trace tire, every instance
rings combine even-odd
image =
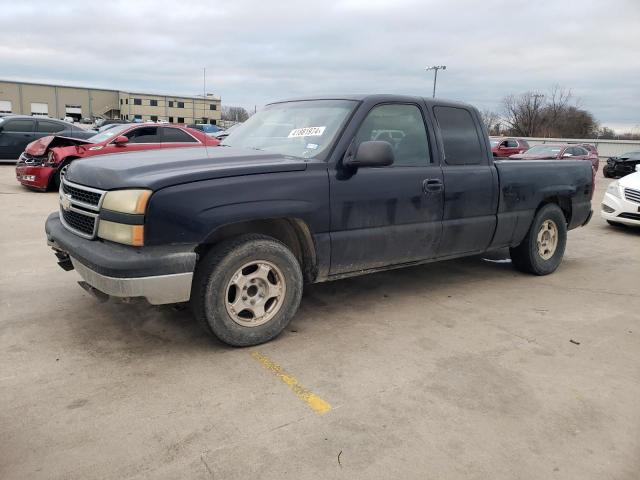
[[[557,204],[547,204],[536,213],[529,231],[519,246],[510,249],[510,255],[514,266],[520,271],[537,275],[547,275],[554,272],[561,263],[566,246],[567,232],[566,220],[563,212]],[[542,245],[538,244],[538,236],[542,236]],[[555,228],[555,237],[552,232]],[[543,230],[548,231],[546,235]]]
[[[610,220],[606,220],[609,225],[619,228],[623,228],[626,227],[625,225],[619,222],[612,221]]]
[[[249,234],[225,241],[211,249],[196,266],[190,302],[193,314],[205,329],[226,344],[239,347],[261,344],[278,336],[290,322],[299,307],[303,288],[303,278],[299,262],[291,251],[282,243],[271,237],[263,235]],[[280,296],[274,294],[279,288]],[[260,316],[260,305],[264,314]]]
[[[610,169],[605,166],[602,171],[604,177],[607,178],[614,178],[614,176],[610,171]]]

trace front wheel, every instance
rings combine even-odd
[[[567,227],[563,211],[556,204],[547,204],[538,211],[534,218],[529,231],[520,245],[509,250],[513,264],[518,270],[539,275],[546,275],[555,271],[561,263],[566,245]]]
[[[613,173],[610,168],[607,167],[609,166],[605,166],[604,168],[603,166],[603,176],[606,178],[614,178],[615,175]]]
[[[266,342],[276,337],[289,323],[297,311],[302,296],[303,282],[301,268],[294,254],[282,243],[271,237],[260,235],[244,235],[219,244],[208,252],[197,266],[192,288],[191,305],[193,313],[205,329],[227,344],[234,346],[250,346]]]

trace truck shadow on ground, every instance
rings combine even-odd
[[[471,257],[404,268],[306,286],[299,311],[283,334],[273,341],[288,341],[293,335],[317,328],[316,322],[329,322],[330,327],[340,328],[340,323],[366,310],[373,312],[385,306],[389,301],[411,303],[417,299],[450,297],[454,286],[457,291],[464,291],[465,286],[491,278],[493,281],[523,275],[513,269],[502,251],[480,257]],[[193,318],[188,305],[174,306],[151,306],[142,300],[129,303],[114,301],[98,304],[87,293],[85,298],[87,314],[81,322],[74,323],[80,329],[75,333],[84,339],[79,343],[95,355],[131,359],[137,357],[183,350],[221,353],[236,350],[210,336]]]

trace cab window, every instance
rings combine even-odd
[[[481,164],[484,159],[484,155],[474,120],[469,111],[463,108],[454,107],[436,106],[433,110],[440,129],[444,148],[445,158],[445,162],[449,165],[466,165]]]
[[[425,166],[430,163],[428,140],[424,122],[421,111],[415,105],[399,104],[389,104],[375,107],[371,110],[363,122],[356,136],[356,143],[359,144],[365,141],[385,141],[391,144],[395,155],[395,160],[392,166]]]

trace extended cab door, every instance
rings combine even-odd
[[[495,233],[498,195],[498,182],[495,168],[489,158],[484,134],[473,111],[464,107],[437,105],[432,108],[437,123],[443,155],[441,159],[445,190],[442,239],[437,257],[446,257],[485,251]]]
[[[442,174],[440,167],[432,161],[429,135],[425,125],[424,113],[421,105],[404,103],[386,103],[373,106],[366,114],[359,127],[347,154],[354,153],[361,142],[374,140],[386,141],[392,145],[395,156],[395,163],[389,167],[373,168],[360,167],[354,172],[345,171],[340,159],[334,170],[330,169],[331,215],[331,275],[346,273],[433,258],[437,250],[441,234],[441,220],[443,209]]]

